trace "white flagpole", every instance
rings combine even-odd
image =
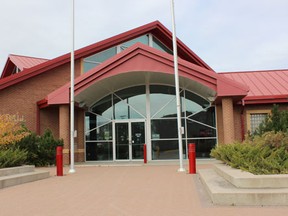
[[[71,85],[70,90],[70,168],[69,173],[75,173],[74,162],[74,119],[74,78],[75,74],[74,67],[74,0],[71,0],[72,6],[72,29],[72,35],[71,54],[71,73],[70,77],[71,81],[70,80]]]
[[[181,114],[180,95],[179,84],[178,65],[178,57],[177,50],[176,33],[175,20],[174,7],[174,0],[171,0],[171,4],[172,24],[173,44],[174,68],[175,80],[176,97],[177,115],[178,137],[179,157],[179,160],[180,166],[178,170],[178,172],[185,172],[185,170],[183,167],[183,156],[182,137],[182,131]]]

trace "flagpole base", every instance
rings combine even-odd
[[[72,174],[76,172],[76,170],[72,168],[70,169],[69,169],[68,173],[71,173]]]
[[[185,168],[180,168],[176,171],[179,172],[186,172]]]

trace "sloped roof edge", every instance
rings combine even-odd
[[[99,52],[123,42],[141,35],[147,33],[152,33],[156,36],[163,37],[159,39],[167,38],[165,40],[171,40],[172,45],[172,33],[163,25],[159,21],[155,21],[139,27],[125,32],[93,44],[79,49],[75,51],[75,60],[91,55],[92,53]],[[46,62],[40,64],[28,69],[21,73],[11,75],[11,76],[0,79],[0,90],[8,87],[42,73],[61,65],[70,62],[70,52],[61,56],[55,58]],[[192,51],[182,42],[177,38],[178,54],[179,56],[184,53],[191,59],[201,66],[209,70],[212,70],[205,62]]]
[[[12,66],[14,67],[15,66],[19,68],[22,72],[25,69],[31,68],[44,62],[48,61],[49,59],[35,57],[19,55],[14,54],[10,54],[8,57],[3,70],[0,78],[3,78],[11,75],[11,72],[8,68]]]
[[[119,54],[118,54],[105,62],[92,69],[76,79],[75,82],[75,95],[79,92],[86,88],[97,80],[103,79],[111,76],[106,74],[113,70],[119,66],[121,67],[131,59],[137,56],[141,55],[141,56],[153,59],[159,63],[163,64],[167,66],[164,72],[173,74],[173,56],[167,53],[161,52],[141,43],[137,43]],[[243,97],[247,94],[247,89],[240,84],[238,84],[234,81],[227,78],[220,77],[217,73],[181,59],[179,59],[179,75],[183,76],[192,77],[200,83],[216,91],[218,83],[218,79],[222,82],[221,85],[224,88],[230,87],[230,93],[234,91],[234,96],[238,96]],[[47,103],[51,105],[56,104],[62,104],[69,103],[69,93],[70,83],[68,83],[51,93],[47,97]],[[143,59],[141,59],[141,68],[133,68],[134,71],[142,71],[161,72],[161,70],[159,71],[152,65],[143,63]],[[129,66],[117,72],[129,72]],[[232,87],[234,83],[237,87]],[[170,72],[168,72],[167,68],[169,68]],[[222,96],[226,96],[223,93]]]

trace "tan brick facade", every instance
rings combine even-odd
[[[232,98],[230,98],[226,97],[222,99],[222,104],[223,122],[224,141],[225,144],[230,143],[231,143],[235,140],[234,117],[233,102]]]
[[[77,133],[77,155],[75,160],[79,162],[84,162],[85,160],[84,140],[85,138],[84,128],[85,116],[85,111],[81,109],[79,109],[76,111],[77,119],[77,128],[76,126]]]

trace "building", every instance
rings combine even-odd
[[[159,22],[155,21],[75,51],[75,129],[77,133],[75,140],[75,160],[80,162],[85,161],[102,161],[141,160],[143,156],[143,144],[147,143],[147,150],[148,160],[160,160],[175,159],[179,158],[178,149],[177,125],[172,48],[172,33]],[[247,131],[253,131],[271,110],[273,104],[279,104],[282,109],[288,109],[288,70],[223,73],[217,73],[211,68],[182,42],[177,40],[179,62],[179,72],[183,134],[183,153],[185,159],[188,143],[196,143],[197,158],[208,158],[211,149],[216,145],[228,143],[242,139]],[[69,163],[69,130],[70,53],[50,60],[14,55],[9,55],[0,80],[0,113],[18,114],[24,117],[28,128],[40,134],[49,127],[55,136],[64,139],[64,157],[65,163]]]

